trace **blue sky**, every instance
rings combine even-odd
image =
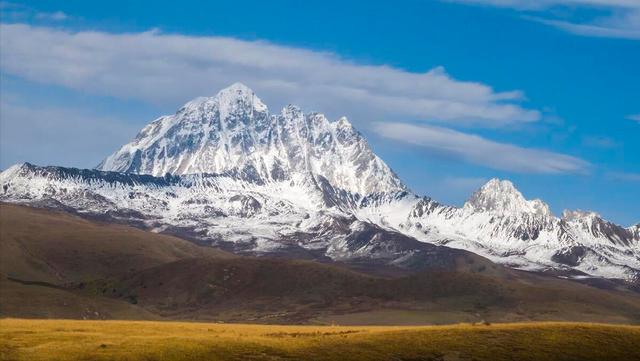
[[[640,18],[640,2],[633,0],[487,0],[374,2],[358,1],[197,2],[127,1],[94,2],[64,1],[3,2],[0,35],[0,166],[4,168],[20,161],[90,168],[135,135],[140,127],[162,114],[171,113],[193,97],[214,94],[221,88],[239,80],[254,89],[274,113],[289,102],[334,118],[345,114],[368,138],[373,148],[415,191],[449,204],[461,205],[473,190],[492,177],[510,178],[528,198],[543,198],[558,215],[565,209],[591,209],[624,226],[640,221]]]

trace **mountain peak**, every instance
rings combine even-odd
[[[340,128],[350,128],[354,127],[352,125],[347,118],[348,117],[343,116],[337,120],[337,127]]]
[[[303,113],[301,108],[298,106],[293,104],[289,104],[281,110],[281,114],[287,118],[295,118],[299,116]]]
[[[332,124],[320,113],[305,114],[299,107],[292,105],[285,107],[280,114],[270,114],[267,108],[251,89],[240,83],[236,83],[218,92],[215,97],[195,99],[173,115],[162,117],[146,126],[131,143],[127,144],[100,164],[97,169],[161,176],[167,173],[178,175],[201,173],[218,174],[228,172],[251,174],[254,180],[261,183],[279,182],[305,178],[310,174],[322,176],[337,188],[362,195],[400,191],[406,188],[386,164],[374,154],[362,137],[344,117]]]
[[[256,95],[252,89],[241,83],[237,82],[224,89],[220,90],[214,98],[218,103],[219,110],[223,118],[225,114],[232,114],[239,109],[247,108],[255,110],[259,112],[263,112],[267,111],[267,106]]]
[[[486,183],[481,187],[481,190],[488,191],[494,191],[514,193],[520,193],[511,181],[497,178],[492,178]]]
[[[217,92],[216,96],[208,97],[198,97],[186,103],[178,112],[197,112],[201,109],[209,109],[216,108],[220,113],[222,119],[232,115],[242,115],[242,113],[265,112],[268,110],[266,106],[253,90],[241,83],[235,83]]]
[[[257,100],[261,102],[259,98],[257,98],[255,92],[244,84],[238,82],[220,90],[213,98],[217,99],[222,102],[227,101],[234,101],[240,99],[251,102],[257,99]]]
[[[483,211],[503,213],[530,213],[542,215],[551,215],[548,205],[538,199],[530,200],[525,199],[521,192],[515,187],[511,181],[493,178],[475,192],[465,204],[465,208],[470,208],[477,211]]]
[[[4,177],[11,177],[15,174],[16,174],[33,166],[31,163],[25,162],[21,162],[23,163],[18,163],[11,166],[0,173]]]
[[[253,90],[244,84],[240,82],[235,82],[229,86],[220,90],[218,94],[223,93],[227,93],[246,94],[251,94],[251,95],[255,94]]]

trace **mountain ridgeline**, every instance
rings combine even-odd
[[[241,84],[235,84],[211,98],[200,98],[185,104],[175,115],[161,117],[145,127],[134,140],[103,161],[97,168],[101,170],[162,176],[168,173],[178,175],[207,173],[214,174],[235,171],[251,176],[254,183],[280,182],[300,178],[319,176],[325,178],[331,185],[349,192],[365,195],[371,193],[401,191],[406,187],[383,161],[374,154],[361,134],[355,130],[345,117],[331,123],[324,115],[318,113],[304,114],[297,106],[288,105],[279,115],[271,115],[266,107],[253,91]]]
[[[241,84],[234,84],[210,98],[199,98],[186,104],[173,115],[160,117],[142,129],[135,139],[101,162],[95,170],[37,166],[26,163],[13,166],[0,174],[0,201],[67,210],[91,217],[131,224],[153,231],[177,235],[204,244],[214,245],[237,253],[335,261],[413,269],[429,269],[453,261],[460,253],[452,248],[467,250],[511,267],[575,277],[602,277],[636,282],[640,277],[640,225],[625,228],[604,220],[593,212],[567,211],[560,217],[554,216],[542,200],[526,200],[510,181],[493,179],[483,186],[460,208],[443,205],[429,198],[414,194],[380,158],[375,155],[362,135],[344,117],[332,122],[320,113],[306,113],[292,105],[273,115],[252,90]]]

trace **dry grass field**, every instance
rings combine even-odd
[[[0,324],[0,356],[2,360],[288,360],[519,360],[622,360],[627,361],[640,360],[640,327],[581,323],[535,323],[476,325],[465,324],[445,326],[401,327],[297,326],[282,326],[142,321],[94,321],[1,319]]]

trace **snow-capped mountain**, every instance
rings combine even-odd
[[[294,180],[266,184],[246,174],[231,172],[216,175],[202,174],[156,177],[149,175],[58,167],[41,167],[26,163],[13,166],[0,174],[1,194],[0,199],[4,201],[65,210],[101,220],[127,223],[158,232],[174,234],[205,244],[217,246],[239,253],[284,255],[288,257],[319,259],[389,265],[409,268],[452,267],[461,259],[477,258],[474,263],[481,266],[482,260],[473,254],[419,241],[407,235],[358,219],[350,213],[342,211],[337,204],[343,201],[349,203],[354,199],[351,195],[341,200],[338,192],[326,183],[305,183]]]
[[[305,114],[296,106],[289,106],[273,115],[252,90],[241,84],[235,84],[212,97],[197,99],[186,104],[173,115],[160,117],[142,129],[135,139],[107,158],[94,170],[53,167],[40,167],[25,163],[11,167],[0,174],[0,200],[66,209],[90,216],[131,223],[160,232],[175,233],[200,242],[218,245],[240,252],[285,254],[296,257],[325,258],[344,261],[365,260],[403,266],[452,261],[448,254],[457,254],[450,247],[468,250],[513,267],[534,270],[558,270],[568,274],[637,280],[640,274],[640,225],[624,228],[603,220],[596,213],[573,211],[556,218],[542,200],[528,200],[508,181],[492,180],[473,194],[462,208],[451,207],[412,193],[383,161],[373,153],[363,136],[344,118],[332,122],[320,113]]]
[[[383,161],[374,154],[361,134],[355,130],[345,117],[331,123],[322,113],[305,114],[295,106],[289,105],[276,115],[271,115],[267,108],[252,90],[241,84],[237,83],[209,98],[199,98],[186,104],[175,115],[161,117],[144,128],[133,141],[103,161],[97,168],[101,170],[162,176],[167,173],[178,175],[206,173],[217,174],[232,171],[244,173],[263,183],[279,182],[301,176],[322,176],[333,186],[352,193],[365,194],[404,190],[404,185]]]
[[[539,270],[555,269],[610,278],[637,279],[640,274],[640,238],[631,228],[627,229],[604,220],[594,212],[565,211],[562,217],[556,217],[550,211],[548,205],[540,200],[526,200],[510,181],[493,179],[476,191],[461,208],[443,206],[429,199],[422,199],[411,209],[405,222],[398,226],[403,232],[423,241],[469,250],[484,256],[494,261],[522,269]]]

